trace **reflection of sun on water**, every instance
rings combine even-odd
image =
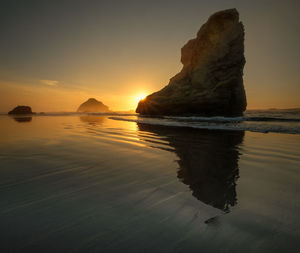
[[[140,101],[145,99],[147,95],[143,94],[140,94],[136,96],[136,103],[138,103]]]

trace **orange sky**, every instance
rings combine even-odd
[[[34,111],[75,111],[81,103],[91,97],[98,99],[115,111],[136,109],[137,97],[141,94],[149,94],[167,85],[169,79],[181,70],[180,49],[190,39],[194,37],[200,27],[212,13],[219,10],[236,7],[240,13],[240,18],[245,27],[245,51],[246,63],[244,71],[244,80],[248,104],[248,109],[283,108],[293,108],[300,107],[300,77],[298,72],[300,55],[299,51],[300,35],[296,32],[298,27],[298,12],[300,5],[297,1],[256,0],[252,1],[206,1],[178,0],[161,2],[154,0],[150,3],[145,1],[115,1],[119,4],[104,2],[77,1],[71,7],[68,1],[63,0],[58,3],[47,1],[32,3],[21,3],[17,5],[7,2],[0,11],[1,21],[0,26],[2,37],[0,41],[0,112],[7,112],[17,105],[30,105]]]

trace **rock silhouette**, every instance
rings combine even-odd
[[[174,151],[179,158],[178,162],[179,168],[177,172],[177,176],[180,181],[189,186],[193,196],[204,203],[219,209],[225,212],[229,212],[231,207],[237,204],[236,183],[239,176],[239,169],[238,165],[239,155],[238,146],[242,143],[244,135],[244,131],[233,131],[211,130],[195,129],[171,127],[142,124],[138,124],[139,131],[145,131],[153,133],[161,137],[166,141],[168,141],[170,146],[175,150],[168,149],[168,151]],[[156,146],[154,142],[150,142],[142,133],[139,137],[147,142],[149,146],[165,149],[159,145]]]
[[[246,96],[243,83],[243,70],[245,62],[244,51],[244,29],[243,25],[239,20],[239,14],[236,9],[229,9],[213,14],[197,33],[197,37],[187,42],[181,50],[181,60],[183,67],[180,73],[171,78],[169,84],[159,91],[147,96],[144,100],[139,102],[136,112],[145,115],[185,115],[222,116],[238,116],[242,115],[246,108]]]
[[[90,112],[103,113],[110,112],[109,107],[105,105],[100,101],[98,101],[94,98],[89,98],[87,101],[80,105],[78,109],[77,108],[77,112]]]
[[[27,106],[18,106],[16,107],[12,110],[7,113],[10,115],[24,115],[35,114],[32,111],[31,107]]]

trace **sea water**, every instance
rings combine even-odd
[[[300,157],[299,112],[251,111],[241,118],[167,117],[142,117],[135,115],[115,115],[57,113],[14,118],[2,115],[0,119],[0,252],[297,252],[300,246],[299,236],[300,212]]]

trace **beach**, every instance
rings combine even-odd
[[[293,125],[290,132],[286,130],[290,121],[276,121],[268,131],[265,123],[245,122],[242,128],[232,121],[223,123],[223,129],[215,121],[208,124],[219,127],[196,127],[185,121],[183,125],[166,123],[170,119],[156,119],[149,125],[149,119],[139,119],[135,116],[93,115],[46,115],[16,118],[0,115],[0,218],[1,252],[296,252],[300,245],[300,217],[299,181],[300,177],[300,138],[298,125]],[[253,124],[256,131],[248,131]],[[163,124],[153,124],[158,120]]]

